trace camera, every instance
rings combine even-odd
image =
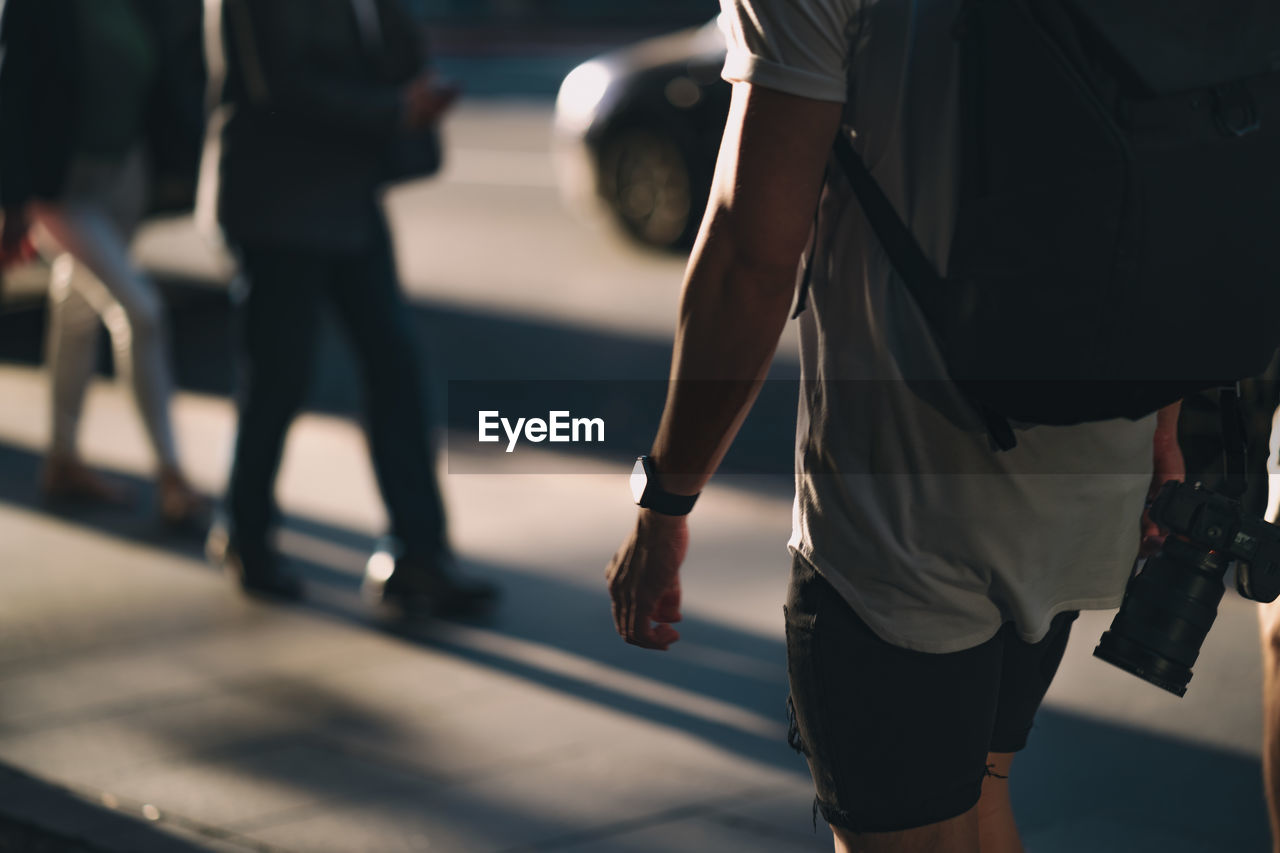
[[[1151,518],[1169,533],[1162,547],[1128,582],[1121,608],[1094,651],[1094,655],[1180,697],[1184,695],[1203,641],[1212,625],[1225,590],[1224,577],[1233,560],[1236,564],[1236,587],[1242,596],[1260,602],[1272,602],[1280,593],[1280,527],[1245,514],[1239,502],[1197,485],[1172,481],[1165,484],[1150,508]]]

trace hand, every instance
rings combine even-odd
[[[420,129],[436,123],[453,105],[460,93],[460,89],[456,85],[439,83],[434,74],[425,74],[415,78],[404,87],[402,97],[404,106],[403,111],[403,122],[408,129]]]
[[[1165,483],[1172,480],[1182,482],[1186,477],[1184,458],[1177,440],[1177,413],[1168,414],[1161,411],[1153,443],[1153,473],[1141,522],[1140,557],[1148,557],[1156,553],[1162,546],[1166,537],[1161,532],[1160,528],[1150,517],[1150,505]]]
[[[689,536],[685,517],[665,516],[649,510],[641,510],[636,527],[613,558],[606,572],[615,628],[627,643],[649,649],[664,650],[679,639],[679,634],[671,625],[681,620],[680,606],[681,596],[679,569],[687,552]]]

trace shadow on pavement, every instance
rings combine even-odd
[[[519,656],[506,656],[490,644],[468,644],[466,632],[459,637],[427,627],[391,626],[393,633],[409,641],[421,643],[588,700],[690,732],[725,749],[786,770],[803,773],[803,765],[784,744],[785,654],[782,643],[688,616],[680,628],[687,643],[712,652],[689,658],[680,652],[658,655],[629,647],[615,637],[603,583],[593,590],[512,567],[464,560],[463,571],[498,583],[504,592],[498,610],[483,628],[511,639],[549,648],[750,711],[761,718],[760,728],[776,723],[777,732],[753,733],[694,714],[558,670],[541,669]],[[40,458],[26,451],[0,445],[0,502],[28,507],[98,532],[201,560],[203,543],[196,537],[175,537],[156,524],[151,514],[131,510],[47,506],[40,501],[35,487]],[[376,541],[366,535],[289,516],[285,529],[336,546],[352,559],[341,564],[289,557],[314,592],[307,607],[368,628],[374,624],[358,598],[363,556],[372,552]],[[150,496],[151,485],[143,479],[113,475],[139,495]]]
[[[1012,788],[1018,822],[1032,853],[1067,853],[1086,850],[1096,853],[1212,853],[1219,851],[1269,851],[1271,844],[1259,762],[1256,758],[1192,744],[1127,726],[1112,724],[1047,708],[1039,714],[1027,749],[1013,767],[1018,782]]]
[[[655,655],[627,647],[614,639],[605,593],[509,566],[471,563],[464,568],[502,584],[506,596],[493,624],[476,630],[517,644],[474,643],[466,632],[409,631],[404,638],[587,701],[683,731],[726,750],[791,773],[804,775],[804,765],[780,738],[785,694],[784,644],[694,617],[681,626],[687,644],[703,653]],[[1079,834],[1116,835],[1087,845],[1090,850],[1142,850],[1143,827],[1183,837],[1196,850],[1263,850],[1269,842],[1257,760],[1047,709],[1018,768],[1017,803],[1024,830],[1046,853],[1086,847],[1056,846],[1060,829],[1074,824]],[[500,380],[547,379],[583,380],[652,379],[666,376],[670,349],[666,343],[493,314],[418,306],[413,310],[427,365],[436,378]],[[183,388],[225,396],[232,390],[228,348],[231,316],[225,291],[173,281],[167,285],[173,318],[177,371]],[[540,665],[528,656],[508,653],[531,645],[652,681],[747,712],[751,719],[776,722],[780,732],[724,723],[712,714],[691,712],[677,703],[652,701],[635,688]],[[791,394],[761,401],[726,463],[727,471],[785,470],[790,467],[795,401]],[[358,371],[331,323],[319,349],[309,408],[346,415],[360,411]],[[143,512],[55,511],[65,521],[198,559],[200,542],[170,538]],[[300,566],[311,585],[329,591],[310,606],[342,620],[370,625],[356,598],[360,566],[304,562]],[[635,398],[624,381],[612,399],[585,401],[609,409],[618,445],[647,448],[657,421],[654,401]],[[43,329],[42,308],[0,314],[0,360],[36,363]],[[39,458],[24,451],[0,446],[0,501],[45,510],[34,491]],[[360,533],[290,518],[286,527],[358,554],[368,553],[373,541]],[[274,768],[258,751],[225,755],[225,761],[305,787],[316,783],[286,762]],[[473,430],[474,412],[446,412],[452,429]],[[330,778],[334,800],[361,800],[362,794]],[[375,731],[381,723],[364,710],[350,712]],[[132,482],[138,494],[149,495],[149,484]],[[792,379],[793,368],[783,366],[778,374]],[[280,747],[288,735],[268,736]],[[567,832],[548,823],[544,832]]]
[[[472,562],[465,570],[501,583],[506,596],[492,623],[474,627],[445,626],[396,632],[404,639],[585,701],[688,733],[711,745],[801,777],[805,766],[783,743],[781,732],[785,680],[784,643],[692,617],[681,627],[687,643],[705,651],[700,655],[655,655],[627,647],[614,639],[603,589],[596,591],[514,567]],[[1268,839],[1258,760],[1048,708],[1041,714],[1030,746],[1018,762],[1017,805],[1024,831],[1037,851],[1157,849],[1143,845],[1146,837],[1178,837],[1187,851],[1264,850]],[[287,758],[307,735],[286,729],[239,733],[237,749],[219,751],[206,744],[203,753],[217,763],[257,778],[271,778],[306,790],[327,802],[357,804],[374,812],[413,813],[416,804],[383,799],[366,790],[345,787],[340,773],[317,773],[315,766]],[[317,594],[308,609],[363,627],[373,626],[358,602],[359,556],[373,546],[369,536],[292,517],[287,529],[333,544],[353,558],[341,564],[299,561],[300,568]],[[372,707],[356,707],[301,678],[259,687],[255,692],[278,696],[283,705],[312,709],[317,719],[339,725],[395,760],[396,728]],[[135,513],[59,513],[63,520],[188,556],[198,556],[198,542],[168,540]],[[34,481],[38,458],[24,451],[0,447],[0,502],[36,507]],[[656,701],[630,678],[636,676],[682,691],[675,701]],[[521,816],[537,824],[542,837],[568,837],[575,830],[532,816]],[[679,697],[713,701],[730,712],[723,718]],[[563,665],[547,666],[531,650],[551,650]],[[354,758],[336,746],[329,759],[339,765]],[[470,803],[463,813],[472,814],[479,804]],[[765,721],[757,728],[740,720]],[[211,744],[221,733],[209,730]]]

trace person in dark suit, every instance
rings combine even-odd
[[[390,154],[409,132],[431,130],[457,93],[433,83],[419,28],[395,0],[227,0],[222,15],[228,69],[223,99],[230,111],[224,128],[218,213],[220,224],[242,267],[235,295],[239,360],[239,425],[227,498],[228,528],[210,535],[210,555],[235,575],[246,592],[286,598],[301,596],[301,582],[282,569],[270,542],[274,482],[287,429],[304,400],[322,303],[331,302],[360,359],[367,403],[367,428],[375,470],[397,545],[393,571],[366,576],[366,596],[411,612],[456,613],[475,610],[495,597],[494,587],[455,578],[408,310],[399,288],[388,229],[378,195],[388,176]]]

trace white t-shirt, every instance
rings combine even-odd
[[[822,198],[808,308],[801,317],[802,388],[796,450],[797,475],[792,550],[812,563],[880,637],[901,647],[942,654],[978,645],[1011,620],[1024,640],[1040,640],[1058,611],[1118,607],[1139,544],[1139,520],[1150,479],[1155,418],[1061,427],[1019,428],[1017,449],[997,454],[947,376],[923,319],[885,255],[834,160]],[[957,53],[950,29],[961,0],[722,0],[721,24],[729,46],[723,77],[820,100],[845,103],[844,124],[878,181],[936,265],[946,259],[957,205]]]

